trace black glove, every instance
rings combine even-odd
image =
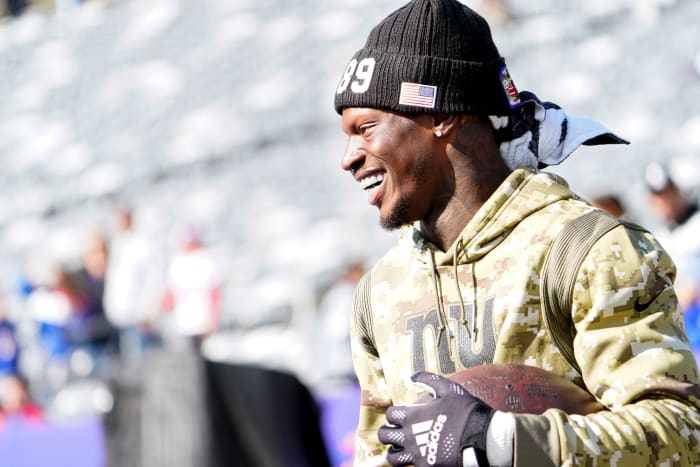
[[[462,449],[473,446],[480,466],[489,466],[486,457],[486,431],[495,410],[479,399],[471,395],[459,384],[436,374],[425,372],[420,372],[413,376],[411,380],[431,386],[436,396],[428,402],[404,406],[392,406],[387,409],[386,418],[390,425],[384,425],[378,429],[379,442],[390,445],[387,457],[388,462],[395,467],[413,464],[417,467],[462,467]]]

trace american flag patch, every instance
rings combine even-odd
[[[434,108],[437,92],[437,87],[433,86],[414,83],[402,82],[399,99],[399,104],[429,108]]]

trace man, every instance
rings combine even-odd
[[[560,108],[526,92],[518,92],[492,39],[488,25],[478,14],[455,0],[413,0],[380,22],[348,64],[336,88],[335,107],[349,141],[341,163],[367,193],[369,203],[377,208],[382,227],[402,230],[398,242],[363,278],[356,291],[351,329],[354,366],[362,391],[355,465],[518,466],[577,465],[695,465],[700,463],[700,392],[698,370],[688,345],[673,285],[675,270],[671,259],[648,232],[621,223],[597,240],[587,253],[576,276],[568,319],[575,332],[570,342],[576,361],[569,362],[556,344],[542,314],[540,279],[546,254],[563,227],[595,209],[577,197],[560,177],[537,171],[539,167],[561,162],[579,145],[624,142],[590,119],[569,117]],[[546,369],[589,390],[608,410],[590,415],[571,415],[553,408],[541,415],[501,413],[444,379],[461,369],[489,363],[521,363]],[[427,403],[414,403],[427,384],[436,396]]]
[[[675,288],[684,317],[686,331],[690,344],[696,354],[700,356],[700,238],[697,233],[700,226],[700,209],[697,198],[684,190],[675,182],[668,168],[654,161],[646,167],[645,176],[649,205],[652,212],[662,223],[654,233],[673,259],[677,268]]]
[[[167,336],[173,340],[172,344],[177,345],[181,344],[192,345],[197,351],[203,339],[217,330],[220,323],[221,293],[221,280],[215,256],[204,240],[201,233],[194,226],[187,226],[183,231],[178,249],[171,259],[167,272],[167,284],[163,305],[164,311],[173,313],[172,335]]]
[[[355,383],[350,346],[350,336],[347,327],[337,325],[339,323],[347,323],[355,288],[366,270],[363,260],[353,259],[347,261],[338,277],[324,293],[319,302],[315,321],[316,325],[314,335],[317,337],[314,342],[318,359],[316,363],[319,381],[324,387],[341,386]]]
[[[655,233],[658,239],[674,260],[678,271],[676,282],[676,289],[682,309],[687,309],[700,299],[700,237],[697,232],[700,227],[700,207],[696,198],[687,193],[673,180],[668,169],[659,163],[653,162],[646,167],[645,178],[648,194],[649,206],[653,214],[661,220],[662,224]]]
[[[601,194],[590,199],[589,202],[593,206],[604,210],[616,217],[623,218],[626,216],[626,209],[621,199],[615,194],[610,193],[606,194]]]
[[[157,336],[153,329],[154,322],[158,312],[164,292],[164,269],[161,253],[149,238],[136,229],[132,209],[127,206],[119,206],[115,211],[116,230],[110,241],[104,288],[103,303],[105,314],[111,324],[116,328],[119,354],[124,362],[133,363],[139,362],[145,353],[157,340]]]

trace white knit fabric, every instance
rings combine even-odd
[[[510,116],[491,116],[490,118],[499,139],[501,155],[511,170],[521,167],[539,168],[539,167],[559,164],[582,144],[592,144],[593,138],[600,138],[593,144],[618,144],[627,142],[614,134],[600,123],[590,118],[567,115],[558,105],[548,102],[542,102],[532,92],[524,91],[520,93],[522,106]]]

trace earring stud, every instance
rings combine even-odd
[[[437,129],[434,133],[436,137],[440,138],[443,134],[443,132],[441,130]]]

